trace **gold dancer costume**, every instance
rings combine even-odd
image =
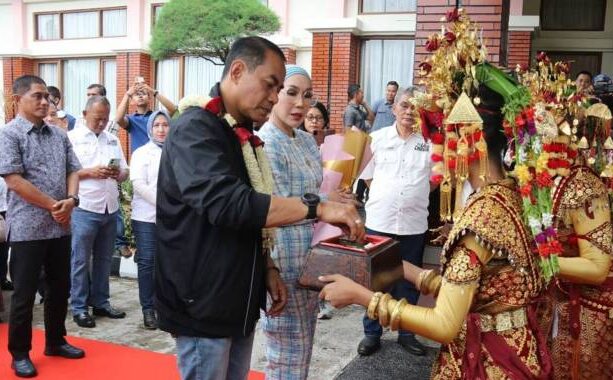
[[[554,306],[551,352],[554,365],[555,379],[585,379],[595,380],[613,379],[613,275],[610,271],[612,246],[612,235],[610,217],[610,209],[606,189],[602,181],[590,168],[582,166],[572,168],[570,176],[562,178],[554,193],[554,221],[564,248],[563,257],[559,258],[560,270],[556,284],[552,291]]]
[[[561,245],[561,254],[558,260],[559,269],[540,310],[541,322],[548,337],[556,379],[613,379],[613,275],[610,271],[611,265],[612,237],[610,205],[605,182],[611,185],[613,142],[610,136],[611,111],[603,104],[590,105],[566,80],[570,66],[564,62],[551,62],[545,53],[538,53],[537,58],[538,66],[530,71],[517,70],[522,82],[530,87],[537,114],[542,123],[536,129],[543,142],[543,149],[550,152],[550,156],[567,157],[575,164],[568,169],[557,169],[553,189],[549,194],[553,221],[552,226]],[[549,118],[553,123],[542,120]]]
[[[445,343],[434,366],[432,374],[432,379],[474,379],[478,378],[501,379],[511,378],[510,372],[518,378],[546,378],[548,359],[540,356],[544,346],[535,332],[538,328],[534,312],[528,306],[532,298],[536,296],[542,287],[535,258],[530,249],[531,237],[523,224],[521,202],[513,180],[504,180],[498,183],[487,185],[471,196],[460,217],[456,221],[442,252],[442,282],[435,307],[431,309],[409,305],[382,296],[378,304],[377,315],[382,325],[391,325],[392,329],[399,327],[437,341]]]
[[[477,29],[463,12],[456,9],[447,14],[448,32],[430,37],[426,48],[435,54],[419,66],[426,77],[428,94],[416,103],[430,112],[435,112],[429,103],[434,102],[445,116],[442,134],[432,134],[434,168],[431,181],[441,183],[441,216],[449,220],[453,214],[454,224],[441,255],[442,277],[429,270],[421,272],[416,285],[423,291],[438,293],[435,306],[431,308],[409,305],[405,300],[395,301],[389,294],[373,293],[338,275],[322,277],[329,282],[320,295],[337,306],[354,302],[367,306],[367,315],[392,329],[408,330],[444,344],[432,370],[432,379],[550,379],[552,375],[551,361],[544,338],[540,333],[533,301],[545,287],[539,270],[538,257],[533,252],[533,237],[525,226],[522,214],[522,201],[514,180],[504,177],[499,155],[506,145],[506,139],[502,132],[501,107],[505,106],[505,119],[529,104],[530,98],[525,88],[514,83],[499,70],[483,62],[485,55],[477,38]],[[456,197],[456,213],[451,213],[451,188],[460,194],[466,179],[477,189],[461,208],[461,196]],[[478,87],[478,95],[471,98],[466,94],[475,94]],[[463,78],[462,84],[455,81],[459,77]]]

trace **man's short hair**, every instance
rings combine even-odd
[[[96,104],[101,104],[105,106],[110,109],[110,104],[107,98],[103,96],[96,95],[88,98],[88,99],[85,106],[85,111],[89,111]]]
[[[46,86],[45,81],[41,78],[37,76],[33,75],[24,75],[17,78],[13,83],[12,89],[12,93],[16,95],[22,95],[29,91],[33,83],[34,84],[40,84]]]
[[[392,85],[396,87],[397,91],[399,88],[399,84],[395,81],[392,80],[392,81],[387,82],[387,85],[386,86]]]
[[[394,100],[394,104],[398,103],[402,98],[404,96],[414,97],[416,91],[419,91],[419,88],[415,86],[409,86],[409,87],[402,89],[398,90]]]
[[[101,84],[90,84],[87,88],[87,90],[94,89],[94,88],[98,90],[100,96],[106,96],[107,92],[105,86]]]
[[[356,94],[360,89],[360,85],[358,84],[352,84],[348,86],[347,92],[349,99],[353,99]]]
[[[279,57],[284,64],[286,62],[285,55],[277,45],[266,39],[258,36],[250,36],[237,39],[232,45],[230,51],[227,56],[222,76],[223,79],[228,75],[231,65],[235,60],[240,59],[246,63],[247,67],[250,72],[256,69],[256,67],[264,63],[267,51],[270,51]]]
[[[585,75],[589,76],[591,82],[593,78],[593,77],[592,73],[588,71],[584,70],[582,71],[581,71],[576,75],[575,80],[581,75]]]
[[[56,97],[54,98],[61,99],[62,97],[61,92],[57,87],[53,86],[47,86],[47,90],[51,96]]]

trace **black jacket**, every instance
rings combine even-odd
[[[253,330],[265,300],[265,259],[261,251],[261,229],[265,224],[271,196],[255,192],[250,185],[239,142],[229,125],[211,113],[197,106],[188,109],[173,123],[163,148],[158,179],[157,204],[157,223],[158,242],[155,267],[155,295],[160,327],[165,331],[178,335],[206,337],[236,337],[249,335]]]

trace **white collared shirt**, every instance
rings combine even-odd
[[[420,133],[414,133],[405,140],[400,137],[395,124],[390,127],[378,130],[371,134],[372,139],[371,146],[373,158],[360,177],[364,179],[372,179],[369,192],[369,197],[365,207],[366,211],[366,227],[375,231],[398,235],[411,235],[424,233],[428,227],[427,223],[430,186],[429,182],[431,167],[431,145]]]
[[[152,223],[156,223],[156,201],[158,173],[162,151],[160,147],[153,143],[149,142],[135,150],[131,156],[130,171],[130,179],[133,185],[133,194],[131,219],[138,221]]]
[[[73,146],[74,151],[83,168],[91,168],[101,165],[106,167],[111,159],[120,159],[120,170],[126,170],[128,167],[119,141],[116,137],[103,130],[97,137],[86,125],[85,127],[76,128],[68,132],[68,136]],[[84,210],[101,214],[106,212],[111,213],[116,212],[119,207],[119,201],[118,184],[115,179],[95,179],[89,178],[80,180],[79,187],[80,208]]]

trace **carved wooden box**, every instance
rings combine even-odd
[[[339,237],[323,240],[311,249],[298,282],[300,286],[316,290],[320,290],[325,284],[318,280],[319,276],[327,274],[341,274],[374,291],[388,290],[391,285],[403,277],[403,269],[399,249],[399,244],[391,238],[373,235],[367,235],[365,239],[367,243],[363,246],[357,245],[344,241]]]

